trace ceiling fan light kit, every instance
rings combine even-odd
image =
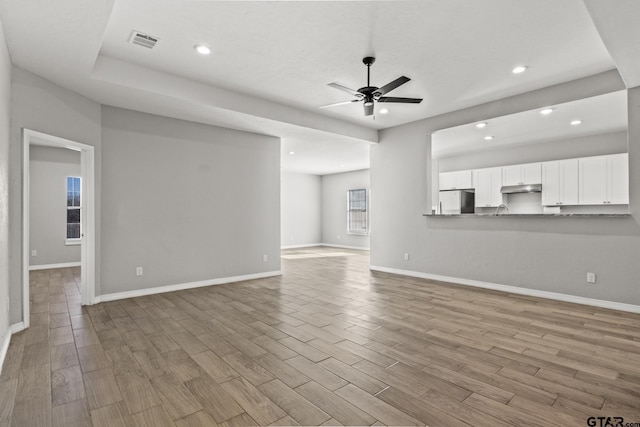
[[[375,57],[364,57],[363,62],[367,67],[367,86],[354,90],[335,82],[327,85],[348,93],[357,98],[356,99],[322,106],[319,108],[327,108],[350,103],[363,101],[365,116],[369,116],[373,115],[374,107],[374,102],[401,103],[412,103],[416,104],[421,102],[422,98],[387,97],[383,95],[410,81],[410,77],[402,76],[381,87],[371,86],[370,79],[370,69],[375,61]]]

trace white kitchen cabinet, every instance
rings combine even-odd
[[[501,192],[502,180],[502,167],[495,167],[491,168],[480,169],[473,171],[473,180],[475,188],[475,207],[496,207],[503,203],[503,196]]]
[[[567,205],[578,205],[578,159],[568,159],[566,160],[551,161],[542,163],[542,205],[546,206]]]
[[[464,170],[466,171],[445,172],[439,174],[439,190],[473,189],[473,185],[472,170]]]
[[[541,171],[541,163],[534,163],[506,166],[502,167],[502,185],[506,186],[530,184],[539,184],[542,182]]]
[[[579,165],[579,205],[629,204],[629,182],[628,154],[624,153],[622,154],[588,157],[578,159]]]

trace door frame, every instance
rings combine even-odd
[[[22,221],[23,225],[22,242],[23,253],[22,258],[23,300],[23,322],[24,328],[29,327],[30,320],[29,297],[30,223],[30,147],[34,145],[70,149],[81,152],[81,177],[82,181],[81,192],[82,203],[81,218],[82,227],[81,246],[81,305],[95,305],[95,232],[96,228],[95,219],[95,148],[89,145],[25,128],[23,128],[23,166],[22,180],[23,200]]]

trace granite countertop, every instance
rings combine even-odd
[[[518,217],[622,217],[629,217],[632,215],[628,213],[609,213],[593,214],[571,213],[555,213],[517,214],[505,214],[497,215],[484,213],[474,214],[434,214],[428,213],[422,215],[428,217],[467,217]]]

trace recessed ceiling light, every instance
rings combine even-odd
[[[528,68],[528,66],[524,65],[518,65],[512,69],[512,73],[517,74],[519,74],[525,72]]]
[[[553,108],[546,108],[542,110],[541,109],[540,114],[544,115],[548,115],[552,113],[555,109]]]
[[[488,135],[490,136],[485,136],[484,139],[486,140],[490,140],[494,139],[494,136],[492,136]]]
[[[478,128],[483,128],[487,126],[487,123],[485,122],[481,122],[474,125]]]
[[[295,155],[295,152],[293,151],[289,151],[288,154],[291,155]]]
[[[581,124],[583,122],[580,120],[574,120],[570,122],[571,125],[576,126]]]
[[[340,164],[340,167],[345,167],[345,165],[344,164]]]
[[[211,49],[207,46],[203,45],[198,45],[194,46],[194,48],[198,53],[204,55],[208,55],[211,53]]]
[[[379,111],[381,115],[382,114],[386,114],[390,111],[388,109],[384,108]]]

